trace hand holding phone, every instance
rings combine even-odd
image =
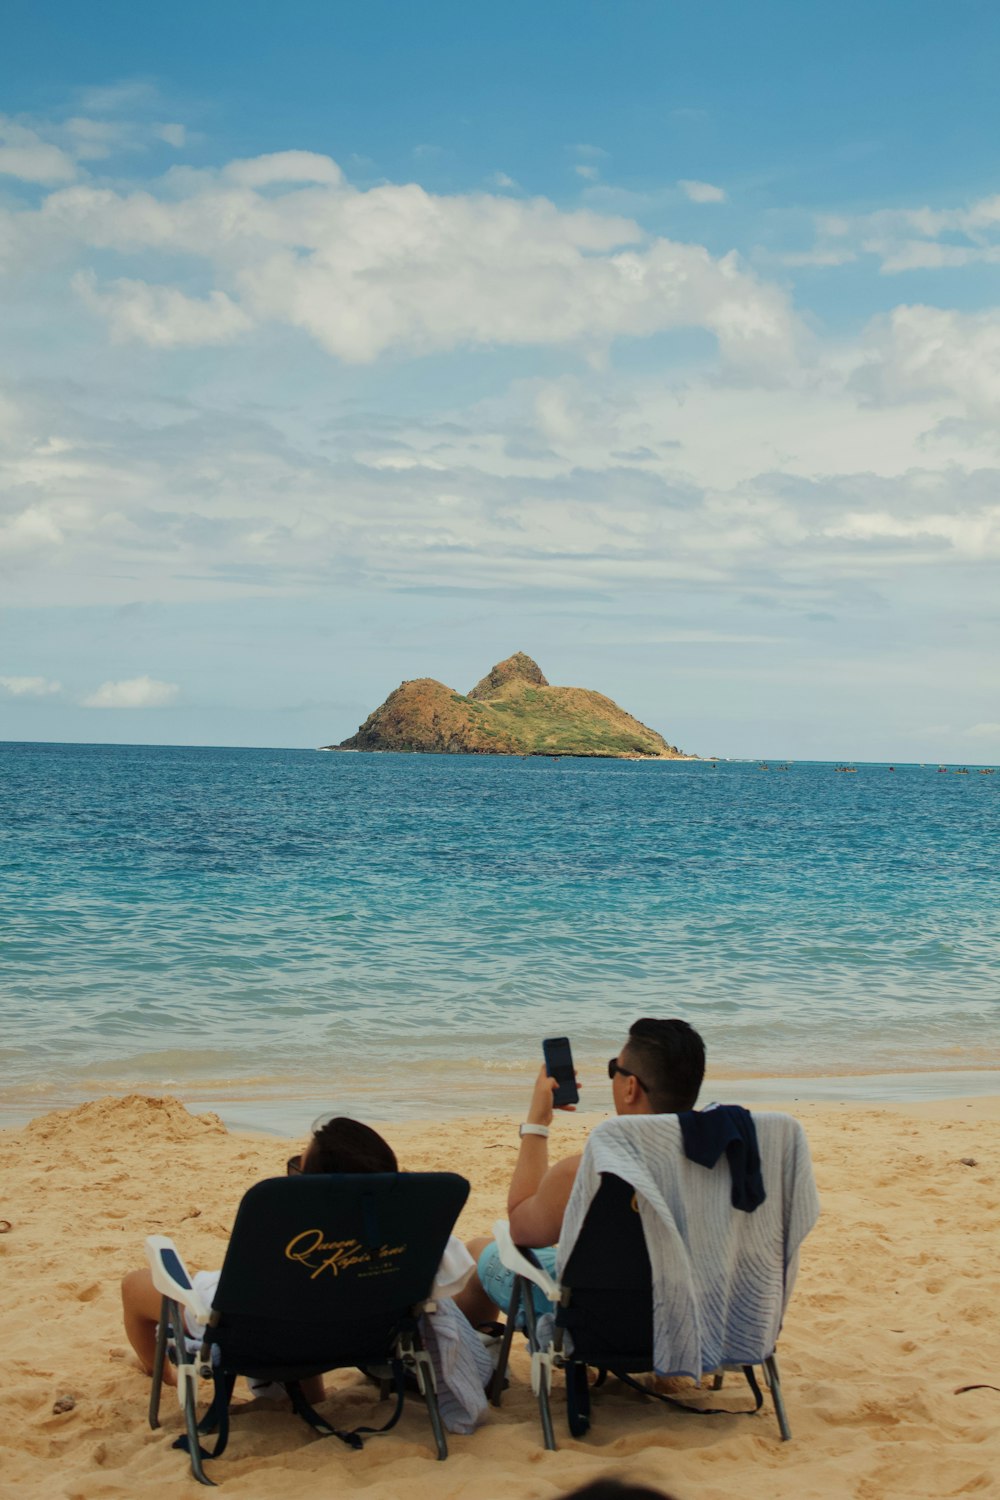
[[[558,1085],[553,1095],[553,1107],[559,1107],[576,1104],[579,1098],[572,1055],[569,1041],[566,1037],[547,1038],[542,1043],[547,1076],[555,1079]]]

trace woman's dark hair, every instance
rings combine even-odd
[[[684,1020],[644,1018],[631,1025],[624,1053],[628,1067],[644,1082],[654,1111],[658,1113],[673,1113],[690,1110],[695,1105],[705,1072],[705,1047],[700,1035]]]
[[[308,1173],[365,1173],[398,1172],[398,1164],[393,1150],[376,1131],[362,1123],[346,1117],[336,1117],[325,1122],[313,1135],[302,1161],[302,1171]]]

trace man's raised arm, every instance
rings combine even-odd
[[[536,1081],[517,1160],[508,1195],[508,1215],[512,1238],[516,1244],[536,1248],[554,1244],[558,1240],[565,1211],[580,1162],[580,1156],[576,1155],[559,1162],[550,1168],[548,1162],[548,1129],[553,1118],[553,1095],[558,1083],[547,1075],[543,1065]]]

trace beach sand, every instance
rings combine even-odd
[[[249,1406],[234,1418],[229,1450],[209,1470],[228,1492],[253,1500],[300,1500],[355,1493],[371,1500],[545,1499],[609,1473],[669,1490],[680,1500],[769,1500],[1000,1495],[1000,1389],[957,1390],[980,1382],[1000,1387],[1000,1257],[998,1253],[1000,1097],[885,1106],[796,1104],[811,1141],[824,1215],[803,1248],[800,1274],[778,1350],[793,1438],[782,1445],[768,1400],[761,1415],[704,1419],[650,1403],[612,1381],[595,1395],[592,1433],[578,1442],[567,1436],[560,1376],[554,1400],[559,1453],[544,1452],[523,1353],[516,1354],[505,1404],[471,1437],[451,1437],[447,1463],[435,1463],[425,1414],[412,1399],[397,1430],[356,1452],[314,1437],[289,1413]],[[0,1134],[2,1290],[0,1438],[4,1496],[70,1500],[196,1493],[183,1455],[170,1449],[181,1420],[172,1392],[164,1393],[163,1429],[152,1433],[145,1422],[148,1385],[121,1332],[120,1275],[142,1262],[146,1233],[172,1234],[191,1268],[220,1265],[237,1201],[250,1183],[281,1171],[292,1146],[278,1138],[229,1134],[214,1115],[191,1115],[174,1099],[103,1098]],[[492,1116],[443,1125],[410,1123],[385,1127],[404,1168],[459,1170],[472,1180],[472,1194],[458,1230],[469,1237],[501,1215],[517,1146],[516,1119]],[[346,1371],[327,1378],[335,1393],[328,1408],[340,1425],[385,1420],[361,1375]],[[577,1149],[598,1115],[559,1118],[553,1156]],[[71,1411],[53,1412],[62,1397],[74,1398]],[[733,1400],[746,1388],[731,1376]]]

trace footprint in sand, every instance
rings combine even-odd
[[[90,1302],[100,1295],[102,1288],[101,1283],[81,1282],[67,1282],[60,1285],[60,1290],[82,1302]]]

